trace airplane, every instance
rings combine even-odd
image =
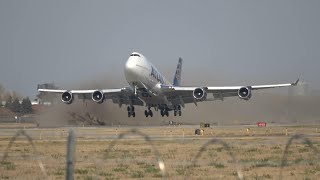
[[[38,91],[44,93],[56,93],[61,94],[61,99],[63,103],[70,104],[73,102],[75,94],[80,99],[90,99],[99,104],[103,103],[106,99],[111,99],[113,103],[117,103],[121,109],[122,105],[127,105],[127,111],[128,117],[135,117],[135,106],[144,106],[147,108],[144,112],[145,117],[153,117],[152,107],[156,111],[160,111],[161,117],[169,116],[169,111],[173,111],[174,116],[182,116],[181,107],[185,108],[185,104],[192,103],[196,105],[198,102],[219,100],[223,100],[227,97],[238,97],[243,100],[249,100],[252,95],[252,91],[256,90],[280,87],[296,86],[300,79],[293,83],[265,85],[241,86],[222,86],[218,87],[206,86],[181,86],[181,79],[182,65],[183,59],[179,58],[175,74],[171,84],[149,60],[139,52],[133,52],[125,63],[124,74],[129,86],[121,88],[111,89],[74,90],[48,89],[43,89],[38,84]]]

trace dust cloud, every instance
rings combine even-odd
[[[57,96],[57,102],[52,106],[48,108],[35,118],[40,127],[78,126],[97,126],[101,125],[112,126],[140,126],[167,125],[170,120],[184,124],[198,124],[201,122],[207,122],[213,125],[231,125],[254,124],[259,121],[263,121],[268,123],[289,124],[319,124],[320,114],[318,107],[320,107],[320,96],[290,96],[286,94],[272,94],[272,90],[264,90],[260,91],[254,91],[252,97],[249,101],[241,100],[237,97],[227,98],[223,101],[201,102],[196,106],[195,104],[188,104],[182,111],[182,117],[174,117],[172,111],[169,117],[161,117],[160,112],[154,111],[154,118],[145,118],[144,113],[145,107],[136,107],[136,118],[128,118],[125,104],[120,109],[118,104],[113,104],[110,99],[99,105],[91,100],[85,101],[75,98],[71,105],[66,105],[60,101],[60,96]],[[110,78],[94,78],[94,80],[88,83],[79,83],[79,85],[74,85],[70,88],[79,89],[117,88],[124,86],[117,83],[125,80],[118,81],[109,76],[102,76]]]

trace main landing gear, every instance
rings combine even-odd
[[[169,114],[169,110],[173,110],[165,106],[161,106],[163,107],[155,107],[156,112],[157,111],[160,110],[160,113],[162,117],[167,116],[168,118]],[[135,115],[135,110],[134,106],[130,105],[131,106],[127,106],[128,117],[135,117],[136,113]],[[181,110],[181,106],[179,105],[175,106],[174,106],[173,112],[174,110],[174,116],[181,116],[182,114]],[[144,111],[145,117],[153,117],[153,111],[152,111],[150,106],[148,106],[148,109]]]
[[[181,108],[180,104],[179,106],[174,106],[174,116],[178,116],[176,115],[181,116],[182,115]]]
[[[144,113],[147,118],[148,116],[153,117],[153,113],[150,106],[149,108],[148,106],[148,110],[147,111],[146,109]]]
[[[132,117],[130,116],[135,117],[135,110],[134,106],[129,106],[127,107],[128,117]]]

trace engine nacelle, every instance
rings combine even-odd
[[[92,100],[97,103],[103,103],[104,99],[104,95],[102,91],[97,90],[93,92],[92,95]]]
[[[71,104],[73,100],[73,96],[71,92],[70,91],[66,91],[62,93],[61,98],[62,102],[63,102],[67,104]]]
[[[248,100],[250,99],[252,95],[251,91],[251,87],[241,87],[238,91],[238,95],[240,99]]]
[[[193,92],[193,97],[198,100],[203,100],[207,97],[207,93],[205,89],[201,88],[196,88]]]

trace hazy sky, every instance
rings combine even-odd
[[[109,87],[107,83],[105,88],[116,88],[127,84],[123,74],[124,64],[131,52],[137,51],[143,54],[154,64],[171,80],[179,56],[184,57],[183,72],[183,85],[242,85],[291,82],[299,77],[309,82],[312,88],[320,88],[319,68],[320,64],[320,0],[289,1],[285,0],[245,1],[214,1],[210,0],[190,1],[183,0],[153,1],[148,0],[144,1],[119,0],[109,1],[75,1],[13,0],[8,1],[2,0],[0,6],[0,83],[8,89],[33,97],[37,94],[36,87],[38,83],[54,82],[61,87],[70,87],[75,84],[93,81],[105,75],[108,80],[112,79],[117,87]]]

